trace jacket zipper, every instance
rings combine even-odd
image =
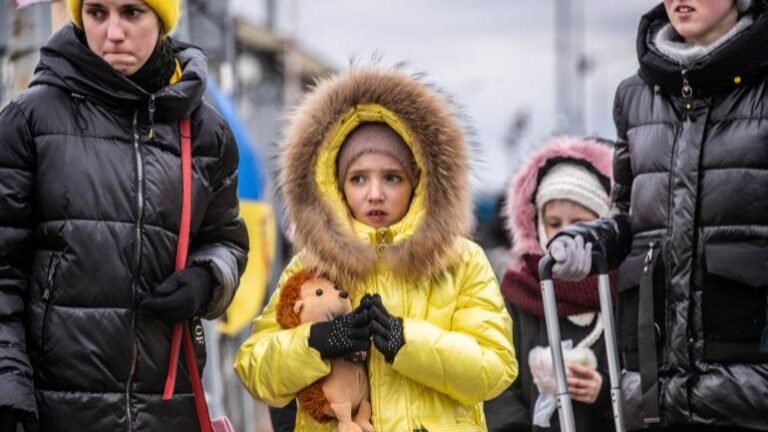
[[[382,228],[376,232],[376,249],[379,260],[383,256],[385,249],[392,240],[392,233],[386,228]],[[406,411],[406,415],[409,425],[413,425],[415,423],[410,410],[410,405],[408,395],[407,384],[404,392]],[[373,276],[376,283],[376,290],[380,295],[380,287],[378,286],[379,278],[379,273],[376,269]],[[402,287],[403,303],[407,308],[407,300],[405,296],[406,291],[404,286]],[[378,379],[379,375],[377,373],[379,368],[380,362],[376,362],[376,368],[374,368],[374,376]],[[381,401],[379,386],[376,384],[377,392],[377,400]],[[378,430],[381,429],[381,425],[379,424],[374,427]],[[422,425],[421,429],[414,429],[417,430],[425,430]]]
[[[675,174],[676,152],[677,145],[682,131],[682,123],[677,126],[677,130],[675,134],[671,151],[670,170],[669,177],[667,210],[672,209],[673,201],[673,186]],[[671,235],[672,219],[672,212],[668,210],[667,231],[667,235]],[[687,85],[687,79],[685,79],[685,74],[687,71],[683,68],[684,86]]]
[[[150,125],[149,136],[150,141],[154,139],[154,122],[156,106],[155,101],[155,94],[151,94],[150,96],[148,108],[148,113]]]
[[[683,109],[686,116],[690,118],[690,114],[693,109],[693,105],[691,101],[694,91],[688,80],[687,74],[688,70],[682,67],[681,72],[682,80],[681,95],[683,99]]]
[[[51,308],[54,298],[54,291],[53,289],[55,274],[60,261],[60,254],[56,253],[51,258],[51,262],[48,269],[46,280],[46,285],[42,297],[43,301],[45,305],[41,333],[41,342],[40,347],[42,348],[46,338],[48,323],[49,312]]]
[[[386,246],[387,232],[386,228],[376,231],[376,243],[377,261],[383,257]],[[376,379],[376,385],[375,385],[377,396],[377,400],[380,405],[381,401],[381,389],[379,383],[381,376],[383,367],[381,365],[381,360],[377,360],[371,363],[374,365],[374,376]],[[376,289],[376,293],[380,294],[378,261],[373,273],[373,279]],[[377,430],[383,430],[378,415],[376,418],[376,424],[374,428]],[[383,355],[377,357],[383,360]]]
[[[144,199],[143,194],[143,163],[138,130],[138,110],[134,112],[132,125],[133,127],[134,150],[137,178],[137,221],[135,233],[135,242],[136,246],[134,258],[135,262],[135,267],[132,284],[132,291],[133,303],[135,303],[136,289],[136,284],[140,270],[140,263],[142,246],[141,227],[143,216]],[[132,343],[130,372],[126,384],[126,411],[128,423],[127,431],[132,432],[132,416],[131,401],[132,393],[131,389],[134,377],[138,355],[138,347],[136,341],[136,315],[132,306],[131,313],[131,343]]]
[[[682,80],[682,84],[681,93],[682,97],[686,100],[692,97],[693,93],[693,88],[691,87],[687,77],[688,70],[685,68],[681,69]]]

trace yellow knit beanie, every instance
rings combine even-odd
[[[145,4],[153,10],[160,18],[163,28],[164,35],[170,34],[174,29],[178,22],[180,14],[180,0],[143,0]],[[82,28],[82,0],[67,0],[72,21],[78,27]]]

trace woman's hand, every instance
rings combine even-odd
[[[596,401],[601,389],[603,378],[601,374],[594,369],[573,363],[567,363],[566,365],[568,372],[567,383],[568,387],[568,391],[572,399],[576,401],[588,404],[592,404]]]
[[[203,267],[191,266],[172,274],[161,284],[157,286],[148,294],[144,295],[139,304],[139,309],[150,313],[159,319],[169,323],[183,322],[191,319],[201,314],[201,310],[210,300],[212,293],[213,279],[209,270]]]

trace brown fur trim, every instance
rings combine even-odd
[[[424,196],[425,213],[412,235],[405,241],[387,248],[384,257],[394,272],[406,277],[429,276],[455,261],[454,246],[455,237],[467,235],[471,224],[471,215],[468,154],[462,131],[449,105],[437,91],[402,71],[361,67],[319,83],[292,115],[283,146],[280,185],[285,196],[288,217],[295,223],[298,247],[303,248],[309,263],[330,275],[333,280],[345,285],[368,275],[373,269],[378,258],[374,246],[358,239],[345,220],[338,220],[321,198],[314,177],[314,166],[321,144],[341,116],[356,105],[370,103],[382,105],[396,114],[411,132],[415,144],[421,151],[424,161],[422,181],[426,181]]]
[[[324,393],[322,387],[324,378],[319,380],[297,393],[298,408],[308,414],[316,421],[320,423],[328,423],[336,418],[325,414],[331,412],[330,406]]]
[[[307,281],[316,277],[316,273],[309,269],[301,269],[285,281],[281,287],[280,294],[276,308],[276,322],[283,328],[292,328],[298,326],[301,322],[299,315],[294,312],[294,305],[299,299],[301,295],[301,288]]]

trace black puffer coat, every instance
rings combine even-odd
[[[30,87],[0,113],[0,359],[0,408],[39,414],[41,431],[193,431],[198,429],[190,384],[182,367],[173,401],[160,401],[167,368],[170,326],[136,311],[137,300],[173,273],[181,202],[179,119],[192,118],[193,192],[190,263],[208,267],[216,282],[211,301],[203,310],[206,318],[221,314],[231,299],[246,262],[247,238],[244,224],[238,216],[237,185],[237,148],[227,123],[201,99],[205,90],[207,63],[203,52],[190,46],[172,45],[183,70],[181,81],[150,95],[123,77],[79,42],[71,25],[56,33],[42,49],[40,63]],[[199,358],[202,363],[204,348],[198,345]],[[154,120],[147,113],[154,102]],[[155,137],[149,138],[151,122]]]
[[[699,424],[768,430],[768,354],[759,350],[760,337],[766,325],[768,274],[768,39],[768,15],[763,4],[757,4],[755,23],[686,70],[666,59],[647,41],[667,19],[662,4],[643,17],[638,38],[639,74],[622,82],[616,94],[615,115],[619,138],[614,165],[616,211],[613,216],[568,231],[583,234],[603,247],[614,266],[619,264],[619,334],[625,370],[622,382],[630,428],[639,430],[644,420],[651,425]],[[693,94],[683,97],[684,79],[689,83]]]

